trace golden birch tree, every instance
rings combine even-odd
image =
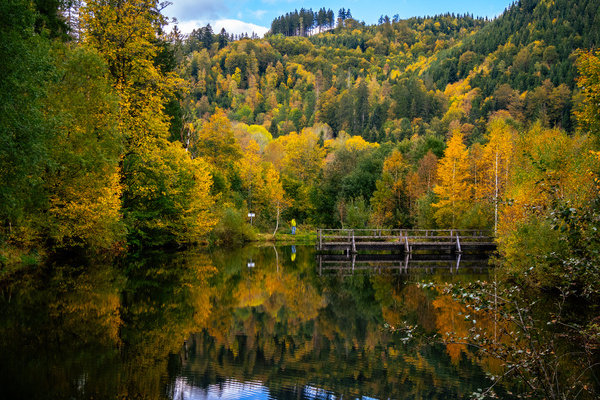
[[[479,188],[478,192],[484,199],[493,204],[494,210],[494,230],[497,231],[498,219],[498,212],[501,198],[504,194],[508,185],[511,166],[515,148],[514,146],[516,132],[503,119],[497,118],[491,121],[488,127],[488,141],[483,150],[482,165],[480,178],[475,186]]]

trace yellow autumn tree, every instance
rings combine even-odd
[[[600,52],[597,51],[581,52],[577,61],[577,65],[580,73],[580,75],[577,79],[578,86],[580,87],[584,100],[581,108],[575,112],[579,125],[583,130],[589,131],[597,137],[600,133],[600,113],[598,112],[600,101],[600,60],[599,56]]]
[[[180,81],[173,72],[165,72],[156,62],[160,41],[165,40],[163,28],[167,20],[160,14],[161,6],[157,0],[126,0],[116,1],[88,0],[82,11],[83,28],[82,37],[85,45],[95,48],[107,63],[112,83],[119,97],[119,111],[118,128],[125,139],[124,158],[121,167],[125,185],[123,199],[124,214],[129,227],[129,239],[131,244],[140,246],[159,245],[169,242],[199,242],[214,224],[211,209],[213,200],[210,194],[212,180],[206,164],[200,159],[192,160],[190,153],[183,149],[180,143],[172,143],[167,140],[169,133],[169,119],[164,110],[166,104],[180,85]]]
[[[374,210],[371,219],[375,226],[396,227],[406,227],[408,223],[409,203],[408,191],[406,185],[406,179],[409,168],[402,155],[399,151],[395,151],[384,161],[382,178],[376,182],[376,189],[371,200],[371,204]]]
[[[215,113],[210,117],[209,121],[203,124],[198,134],[197,142],[194,151],[196,156],[204,158],[213,168],[223,172],[229,169],[239,160],[242,155],[241,149],[234,135],[231,123],[223,111],[218,108]]]
[[[216,219],[212,212],[214,200],[210,193],[212,182],[208,164],[201,158],[192,159],[179,143],[171,143],[165,140],[155,140],[141,151],[131,156],[130,163],[131,167],[126,173],[126,178],[129,183],[129,192],[124,201],[124,205],[130,229],[130,234],[133,245],[158,245],[170,242],[188,243],[201,242],[210,230],[216,223]],[[143,240],[143,243],[138,243],[134,240]]]
[[[304,129],[300,134],[293,132],[288,135],[281,137],[276,140],[282,142],[284,150],[282,165],[283,169],[282,178],[287,197],[290,201],[290,211],[298,221],[308,217],[313,214],[313,203],[310,198],[310,194],[318,174],[321,169],[324,162],[325,150],[319,143],[319,137],[312,130]]]
[[[124,0],[118,1],[88,0],[81,12],[84,27],[82,38],[85,45],[95,48],[107,62],[112,82],[119,95],[119,108],[120,112],[119,127],[126,137],[128,147],[135,147],[148,140],[158,137],[167,137],[169,121],[164,111],[164,105],[181,84],[181,80],[173,73],[162,71],[155,62],[158,51],[157,43],[167,19],[160,13],[160,6],[158,0]]]
[[[537,122],[525,134],[518,136],[515,146],[513,165],[506,196],[511,201],[500,209],[498,228],[499,249],[510,265],[530,268],[535,260],[530,259],[532,254],[542,254],[550,248],[554,250],[561,245],[558,239],[559,230],[552,229],[546,217],[555,201],[567,201],[576,209],[584,207],[591,197],[594,186],[594,174],[589,173],[590,166],[594,165],[593,154],[590,154],[591,142],[589,137],[576,135],[571,137],[566,132],[556,129],[545,129]],[[525,235],[518,233],[529,229],[535,231],[535,235]],[[525,247],[528,251],[522,252]]]
[[[54,114],[53,123],[54,137],[48,155],[52,160],[53,168],[47,169],[43,176],[45,189],[49,198],[49,208],[44,218],[40,223],[55,246],[62,247],[78,246],[96,250],[107,249],[124,240],[125,229],[121,216],[121,200],[122,188],[119,164],[122,145],[122,137],[117,129],[118,119],[117,99],[106,77],[107,66],[94,50],[83,48],[70,49],[65,47],[59,50],[57,56],[57,72],[61,77],[50,85],[46,106],[49,113]]]
[[[255,211],[253,204],[253,198],[257,198],[256,188],[263,187],[263,182],[261,174],[261,165],[260,148],[257,142],[252,139],[250,139],[247,145],[243,150],[243,156],[239,162],[239,166],[243,187],[247,190],[248,196],[248,211],[252,212]]]
[[[439,162],[437,171],[438,177],[438,183],[433,189],[438,197],[438,201],[432,205],[437,209],[434,215],[440,227],[455,228],[460,224],[460,218],[469,208],[471,204],[471,195],[469,191],[469,182],[468,151],[463,141],[463,135],[459,130],[455,130],[448,144],[443,157]]]
[[[288,205],[288,201],[285,198],[285,192],[283,188],[279,173],[277,171],[271,164],[267,164],[264,173],[264,184],[262,187],[262,198],[265,204],[264,208],[269,211],[274,210],[276,223],[273,234],[274,236],[278,230],[281,214]]]
[[[285,154],[283,162],[286,172],[290,175],[304,183],[308,183],[315,179],[324,161],[325,151],[323,147],[319,145],[319,138],[312,130],[304,129],[301,134],[293,132],[286,136],[280,138],[284,144],[285,150]]]
[[[478,194],[494,206],[494,230],[497,231],[498,219],[498,212],[501,200],[507,188],[514,152],[514,148],[516,132],[509,126],[505,120],[497,118],[491,121],[488,127],[488,142],[483,149],[482,162],[480,177],[476,185],[478,188]]]

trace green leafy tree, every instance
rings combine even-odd
[[[49,89],[49,97],[45,100],[47,112],[53,116],[51,129],[55,132],[54,139],[48,150],[51,166],[44,175],[44,188],[49,199],[49,209],[41,224],[46,230],[45,235],[57,246],[78,246],[91,249],[107,249],[124,239],[125,230],[120,216],[122,187],[119,165],[122,148],[122,137],[118,129],[118,100],[107,78],[107,66],[95,51],[83,47],[72,49],[65,47],[56,55],[58,80]]]
[[[49,55],[49,42],[34,32],[36,15],[28,0],[8,0],[0,3],[0,57],[2,64],[0,71],[0,148],[0,224],[7,233],[24,240],[26,236],[36,236],[36,229],[30,224],[32,215],[43,208],[44,199],[40,195],[42,172],[47,164],[47,146],[51,139],[51,133],[45,121],[42,100],[46,94],[46,81],[51,78],[52,67]]]

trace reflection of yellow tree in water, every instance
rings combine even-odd
[[[128,278],[131,283],[125,288],[124,297],[128,303],[122,316],[127,322],[121,333],[124,344],[123,350],[127,357],[128,367],[119,387],[119,393],[123,396],[140,397],[150,399],[164,398],[164,384],[169,354],[178,353],[184,342],[192,332],[202,329],[211,312],[210,301],[211,292],[207,281],[216,271],[206,255],[190,252],[177,254],[170,257],[157,260],[150,257],[131,268]]]
[[[251,253],[255,268],[221,266],[212,282],[210,303],[212,307],[203,332],[191,336],[196,358],[192,357],[184,366],[194,376],[204,376],[214,381],[225,378],[244,382],[250,379],[261,382],[272,389],[316,384],[320,388],[357,398],[368,393],[382,397],[398,397],[399,393],[415,397],[465,397],[470,391],[459,380],[458,365],[451,365],[442,347],[436,345],[423,354],[413,341],[403,346],[398,340],[398,335],[384,328],[384,324],[398,326],[405,321],[423,327],[429,332],[435,331],[438,309],[420,288],[387,275],[375,276],[359,275],[343,280],[316,280],[302,252],[294,266],[289,265],[289,257],[280,256],[270,249],[271,258],[265,256],[266,250]],[[244,259],[230,260],[226,263],[245,265]],[[441,365],[447,373],[439,375]],[[472,381],[469,385],[483,385]]]
[[[120,289],[115,283],[115,272],[113,268],[99,267],[91,268],[85,273],[73,278],[68,278],[60,285],[65,289],[65,293],[58,291],[58,295],[48,304],[49,316],[52,320],[62,322],[61,328],[54,331],[59,334],[66,333],[72,334],[85,343],[97,343],[116,346],[120,344],[119,331],[122,325],[120,310]]]
[[[110,348],[103,356],[118,367],[116,374],[99,373],[86,384],[85,393],[110,393],[117,397],[165,398],[165,384],[171,380],[172,354],[180,354],[180,367],[211,382],[223,379],[259,381],[273,392],[282,387],[301,387],[311,385],[349,397],[371,396],[386,398],[464,398],[479,387],[488,385],[478,364],[497,374],[501,367],[461,344],[439,345],[421,341],[400,342],[403,330],[386,329],[385,324],[400,328],[405,324],[422,328],[427,334],[453,332],[455,339],[468,336],[471,327],[494,331],[493,321],[473,312],[444,293],[424,289],[393,276],[357,274],[346,278],[318,278],[302,251],[293,267],[287,256],[281,258],[272,251],[272,260],[259,250],[252,257],[258,267],[250,268],[236,260],[237,266],[214,264],[207,256],[193,252],[146,259],[129,264],[123,275],[111,268],[88,268],[85,272],[60,275],[54,284],[59,290],[42,294],[33,290],[27,294],[36,300],[31,304],[45,304],[50,317],[26,328],[35,332],[39,342],[65,341],[77,337],[81,343],[99,343]],[[65,388],[75,378],[66,374],[56,379]],[[8,337],[11,321],[0,325],[0,333]],[[473,377],[473,370],[480,378],[465,383],[464,375]],[[181,350],[185,340],[189,344],[188,351]]]
[[[323,298],[314,287],[295,274],[276,272],[265,269],[257,269],[243,277],[236,286],[232,288],[228,285],[222,285],[219,292],[214,292],[214,297],[210,302],[216,305],[206,323],[207,332],[220,344],[236,353],[237,344],[236,336],[241,333],[247,336],[249,341],[253,341],[259,333],[265,342],[259,344],[266,346],[265,352],[274,354],[274,349],[269,348],[272,344],[267,338],[277,333],[277,329],[284,325],[286,330],[295,331],[317,317],[318,311],[324,304]]]
[[[210,293],[206,279],[215,272],[206,255],[180,253],[126,264],[127,273],[108,265],[85,264],[85,260],[69,260],[68,266],[55,265],[44,270],[34,271],[11,290],[14,296],[13,302],[0,304],[0,354],[17,343],[19,350],[14,359],[2,358],[9,365],[17,365],[20,377],[14,386],[31,398],[47,397],[49,393],[61,398],[129,398],[162,399],[166,397],[164,385],[167,381],[169,354],[177,353],[190,333],[201,329],[210,313]],[[49,372],[40,375],[40,364]]]
[[[458,337],[467,337],[472,323],[472,319],[465,319],[464,315],[469,314],[463,305],[454,301],[450,295],[441,295],[432,302],[437,310],[436,319],[436,326],[439,334],[452,333]],[[467,354],[467,346],[463,343],[448,343],[446,346],[448,354],[451,358],[453,363],[457,364],[460,360],[461,353]]]

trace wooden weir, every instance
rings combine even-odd
[[[393,251],[409,254],[421,252],[446,253],[458,254],[465,253],[481,253],[495,250],[496,246],[492,231],[480,230],[459,230],[455,229],[447,230],[369,229],[318,229],[317,234],[317,241],[316,248],[319,252],[344,251],[348,254],[354,254],[361,250],[370,251]]]

